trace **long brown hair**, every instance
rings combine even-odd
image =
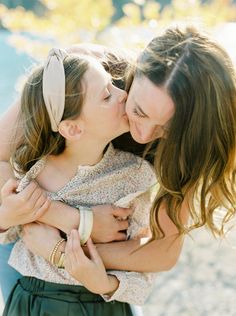
[[[162,36],[154,38],[140,56],[135,76],[145,76],[155,84],[166,89],[175,104],[175,113],[172,119],[167,138],[160,141],[155,153],[155,168],[160,186],[151,211],[151,228],[154,239],[165,236],[158,220],[158,213],[161,205],[164,201],[169,216],[181,234],[206,224],[214,234],[223,234],[224,224],[236,213],[235,170],[236,144],[236,98],[235,75],[232,63],[224,50],[207,36],[192,28],[187,28],[183,31],[177,28],[167,30]],[[186,226],[181,220],[181,205],[186,197],[190,212],[190,224]],[[221,206],[225,209],[224,217],[219,227],[215,222],[214,217],[215,210]]]
[[[19,115],[18,122],[20,129],[23,132],[22,137],[17,146],[13,151],[13,155],[12,159],[17,172],[24,174],[26,172],[39,160],[43,157],[50,154],[57,155],[63,152],[65,148],[65,140],[59,132],[53,132],[51,128],[51,123],[46,108],[43,97],[42,89],[43,67],[40,66],[32,72],[24,86],[21,98],[21,109]],[[88,68],[88,62],[86,59],[75,56],[69,56],[64,59],[65,81],[66,79],[65,90],[65,107],[62,120],[69,119],[73,119],[78,117],[82,108],[84,94],[82,80],[84,74]]]

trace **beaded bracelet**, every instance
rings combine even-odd
[[[61,253],[58,263],[56,263],[56,266],[59,268],[65,268],[65,263],[64,265],[65,259],[65,254],[66,253],[62,252]]]
[[[58,250],[60,245],[66,240],[64,239],[60,239],[56,244],[52,250],[49,257],[49,262],[54,265],[55,263],[55,256]]]
[[[81,245],[84,245],[86,243],[90,236],[92,231],[93,225],[93,212],[91,208],[87,207],[79,207],[80,215],[80,222],[78,230],[79,232],[80,237],[80,241]]]

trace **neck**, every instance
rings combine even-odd
[[[61,164],[62,167],[66,168],[67,166],[72,170],[78,167],[79,166],[84,166],[82,165],[90,166],[95,165],[101,161],[105,147],[106,147],[107,143],[100,143],[96,140],[97,141],[93,140],[95,141],[85,142],[81,141],[77,143],[78,142],[67,142],[66,147],[62,154],[58,156],[54,156],[53,159],[54,161],[57,160],[57,162]]]

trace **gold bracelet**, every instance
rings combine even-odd
[[[57,252],[59,247],[65,240],[66,239],[60,239],[56,244],[52,250],[49,257],[49,262],[54,265],[55,263],[55,256]]]
[[[66,253],[62,252],[61,253],[58,263],[56,263],[56,266],[59,268],[65,268],[65,263],[64,265],[65,258],[65,254]]]

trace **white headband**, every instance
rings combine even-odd
[[[51,124],[52,131],[57,132],[59,124],[63,116],[65,104],[65,74],[64,70],[63,61],[68,54],[62,49],[53,48],[50,51],[44,66],[43,77],[43,96],[44,100],[50,120]]]

